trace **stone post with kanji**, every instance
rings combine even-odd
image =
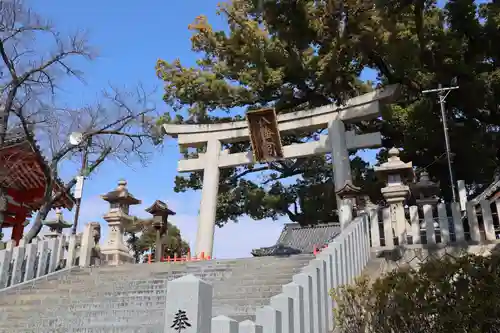
[[[399,156],[400,152],[396,147],[389,150],[389,157],[387,161],[374,169],[378,176],[386,182],[388,185],[381,189],[382,194],[384,198],[389,205],[391,218],[390,219],[390,226],[383,226],[390,230],[394,230],[395,236],[398,240],[398,244],[403,246],[407,241],[407,222],[405,217],[404,202],[410,192],[409,186],[405,184],[408,180],[412,180],[414,176],[413,168],[411,162],[406,163],[402,161]],[[390,242],[392,245],[392,240],[386,240],[386,247]],[[394,235],[391,231],[389,235]]]
[[[141,204],[141,201],[135,198],[127,189],[127,182],[124,180],[120,180],[116,189],[106,194],[101,196],[103,200],[109,202],[110,207],[108,212],[103,217],[108,224],[109,227],[108,238],[104,245],[100,249],[104,259],[108,265],[117,265],[125,263],[132,263],[136,261],[124,242],[124,233],[125,227],[134,221],[134,217],[129,215],[129,206],[134,205]]]

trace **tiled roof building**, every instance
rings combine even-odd
[[[328,243],[340,233],[340,227],[338,223],[319,224],[317,225],[301,227],[298,223],[290,223],[285,225],[281,234],[275,245],[271,246],[252,250],[252,256],[274,256],[300,254],[312,254],[315,247],[320,247]]]

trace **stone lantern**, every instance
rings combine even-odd
[[[152,225],[156,232],[155,257],[155,262],[160,262],[163,253],[162,248],[161,239],[162,235],[168,233],[168,216],[177,214],[169,209],[166,203],[157,199],[150,207],[144,210],[153,216]]]
[[[416,200],[417,205],[421,207],[424,205],[435,205],[439,200],[438,196],[440,191],[439,183],[436,183],[430,180],[428,173],[425,170],[420,173],[419,181],[410,185],[411,191]]]
[[[374,170],[380,178],[387,182],[387,186],[381,189],[382,194],[384,198],[389,205],[391,218],[391,225],[394,229],[400,245],[406,243],[406,234],[407,224],[403,204],[410,191],[409,187],[405,184],[408,180],[412,180],[414,177],[413,167],[411,162],[406,163],[402,161],[399,156],[399,151],[396,147],[389,150],[389,156],[388,161],[375,168],[374,166]],[[388,241],[392,244],[392,240],[386,240],[386,244]],[[388,226],[384,226],[384,228],[388,228]],[[392,235],[392,230],[390,234]]]
[[[43,235],[48,238],[56,238],[61,236],[62,234],[63,229],[68,228],[72,226],[72,224],[67,222],[64,220],[62,211],[59,209],[57,209],[55,218],[50,220],[45,220],[41,223],[45,226],[49,227],[50,232]]]
[[[109,203],[109,211],[103,216],[104,220],[108,223],[109,229],[108,239],[101,249],[101,253],[108,264],[113,265],[118,265],[124,263],[131,263],[135,262],[134,258],[130,253],[128,248],[124,243],[124,228],[135,221],[133,217],[129,215],[129,206],[134,205],[141,204],[141,201],[135,198],[127,189],[127,182],[124,180],[120,180],[116,189],[106,194],[101,196],[101,198]]]
[[[345,200],[349,202],[349,205],[342,205],[339,208],[339,216],[343,216],[347,217],[347,221],[351,221],[353,218],[353,210],[357,210],[356,200],[360,195],[361,189],[353,184],[351,180],[347,180],[344,184],[344,186],[335,192],[338,197],[343,201]]]

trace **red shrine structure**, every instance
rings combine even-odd
[[[6,194],[7,204],[3,207],[0,201],[0,209],[4,209],[4,222],[1,229],[12,227],[11,239],[18,245],[23,236],[24,228],[27,224],[27,219],[31,217],[34,212],[40,209],[45,188],[45,177],[42,170],[48,163],[40,156],[38,147],[32,148],[26,138],[24,131],[18,130],[7,133],[4,144],[0,148],[0,185]],[[74,199],[70,193],[64,193],[61,197],[55,204],[53,208],[64,208],[71,209],[74,203]],[[58,178],[53,189],[57,192],[63,190],[65,185]]]

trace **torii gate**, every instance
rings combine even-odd
[[[352,186],[352,180],[349,156],[349,150],[381,147],[381,136],[380,132],[357,135],[352,131],[346,131],[344,123],[352,123],[376,118],[380,116],[380,103],[390,103],[395,97],[398,86],[392,85],[351,99],[341,106],[333,104],[312,109],[277,115],[276,119],[279,132],[288,133],[298,130],[319,129],[328,128],[328,134],[320,136],[318,141],[283,146],[281,151],[284,159],[305,157],[319,154],[332,153],[334,174],[334,186],[337,194],[347,187]],[[237,153],[230,154],[227,150],[221,150],[222,143],[249,141],[251,133],[247,122],[243,121],[225,123],[193,125],[175,124],[167,124],[163,125],[166,134],[177,139],[180,147],[198,147],[206,145],[206,152],[193,159],[181,159],[178,163],[178,172],[204,171],[203,184],[196,243],[196,255],[203,253],[208,256],[212,256],[215,227],[216,208],[219,182],[219,169],[258,163],[251,152]],[[341,228],[352,220],[352,201],[347,198],[342,199],[337,196],[337,204]]]

